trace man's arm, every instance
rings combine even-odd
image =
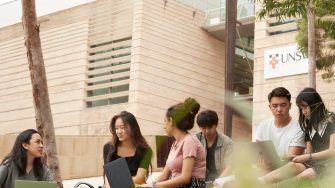
[[[291,158],[295,157],[304,153],[306,147],[305,136],[304,132],[299,127],[295,129],[297,130],[297,131],[293,139],[292,140],[288,149],[287,158]]]
[[[294,146],[290,146],[288,152],[287,156],[288,158],[292,158],[299,155],[303,154],[305,150],[305,147]]]
[[[233,141],[231,139],[227,138],[225,142],[227,143],[227,144],[224,150],[224,154],[223,159],[224,157],[223,164],[221,160],[222,169],[223,169],[219,177],[222,177],[230,175],[232,171],[232,169],[231,165],[233,161],[232,157],[233,153]]]
[[[230,175],[231,175],[232,169],[230,165],[227,165],[219,176],[218,178],[223,177]]]

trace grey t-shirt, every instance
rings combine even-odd
[[[28,173],[22,176],[19,176],[18,169],[18,168],[13,162],[11,165],[5,164],[7,165],[1,165],[0,168],[0,186],[4,186],[0,188],[15,188],[15,180],[24,180],[39,181],[39,180],[35,175],[33,171],[33,169]],[[47,181],[52,182],[54,181],[52,176],[50,172],[46,166],[44,166],[42,181]]]

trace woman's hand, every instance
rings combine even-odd
[[[310,154],[305,154],[297,156],[292,159],[292,162],[299,163],[303,163],[309,160],[310,158]]]

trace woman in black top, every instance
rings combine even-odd
[[[110,126],[110,132],[112,133],[113,137],[112,141],[105,144],[104,149],[104,158],[105,164],[121,157],[123,157],[126,159],[127,163],[135,184],[141,184],[145,183],[146,177],[148,173],[148,168],[149,168],[152,155],[152,151],[151,149],[142,135],[137,121],[134,115],[126,111],[123,111],[119,114],[114,116],[111,121]],[[108,181],[105,181],[108,188],[109,186]]]
[[[297,179],[309,179],[319,177],[324,175],[327,169],[327,164],[334,158],[335,154],[335,115],[327,110],[320,96],[314,88],[304,88],[297,97],[296,103],[299,108],[299,124],[301,128],[305,133],[305,140],[307,143],[306,153],[297,157],[293,158],[291,162],[284,166],[262,177],[261,180],[265,183],[274,183],[293,176]]]

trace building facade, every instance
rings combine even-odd
[[[218,112],[221,120],[219,126],[223,131],[224,55],[224,43],[213,36],[202,28],[206,20],[205,12],[176,1],[144,0],[111,1],[106,0],[100,0],[44,16],[39,18],[43,53],[47,75],[50,99],[56,134],[61,135],[104,135],[109,134],[108,128],[111,117],[122,110],[127,110],[135,114],[138,119],[144,135],[164,135],[163,122],[166,109],[171,105],[182,101],[188,97],[194,97],[199,101],[203,109],[212,109]],[[30,79],[24,43],[23,32],[21,24],[17,24],[0,28],[0,67],[2,71],[0,82],[1,93],[0,98],[1,105],[0,116],[1,134],[8,134],[17,133],[24,129],[35,126],[35,119]],[[241,134],[250,134],[241,130]]]
[[[61,162],[67,168],[62,172],[67,178],[81,177],[82,165],[72,161],[94,161],[90,165],[92,170],[84,176],[100,175],[101,169],[95,162],[102,163],[101,152],[102,146],[97,148],[96,145],[102,145],[109,137],[109,123],[112,116],[123,110],[131,111],[138,119],[142,131],[152,147],[156,144],[154,135],[166,135],[163,128],[165,112],[168,107],[189,97],[194,97],[200,102],[202,109],[213,109],[219,113],[219,129],[223,131],[225,59],[224,48],[224,7],[214,8],[225,4],[222,0],[210,5],[200,1],[201,7],[184,4],[189,1],[133,0],[97,0],[93,2],[38,18],[51,105],[56,134],[59,139]],[[287,75],[287,69],[277,75],[266,69],[269,65],[268,51],[279,53],[281,49],[294,45],[297,27],[293,19],[282,23],[273,18],[258,20],[253,24],[252,6],[245,6],[249,1],[241,0],[238,9],[241,24],[238,28],[236,55],[235,71],[236,89],[243,87],[239,92],[248,95],[235,97],[234,103],[238,103],[240,116],[234,116],[233,127],[233,139],[251,140],[251,133],[263,119],[270,117],[271,113],[268,107],[267,94],[275,87],[284,86],[293,94],[291,116],[297,117],[298,110],[294,104],[295,98],[301,89],[308,86],[308,74],[303,71],[294,71]],[[20,23],[0,28],[0,135],[15,134],[25,129],[35,127],[35,116],[29,71],[27,62],[22,25]],[[329,110],[335,111],[335,97],[334,78],[322,80],[320,70],[317,74],[317,89],[322,96]],[[251,112],[245,109],[251,109],[252,127],[248,125],[251,121],[244,120],[243,114]],[[78,148],[80,155],[74,156],[70,148]],[[90,149],[90,156],[84,155],[86,147]],[[5,137],[0,138],[1,143],[7,143]],[[260,7],[256,4],[255,13]],[[197,126],[191,132],[198,131]],[[6,153],[0,153],[0,157]]]
[[[201,104],[202,109],[211,109],[218,112],[220,119],[219,129],[223,130],[224,95],[224,43],[202,28],[207,20],[205,12],[176,1],[146,0],[98,0],[93,2],[44,16],[38,18],[43,54],[47,77],[49,94],[57,141],[62,174],[65,179],[101,175],[102,155],[102,145],[110,137],[109,124],[112,116],[123,110],[131,111],[137,118],[142,131],[155,153],[158,153],[156,135],[165,135],[164,126],[165,111],[168,107],[190,97],[196,98]],[[15,134],[29,128],[35,128],[35,116],[29,69],[24,42],[24,35],[21,23],[0,28],[0,105],[0,143],[13,143]],[[232,130],[240,137],[250,137],[251,127],[243,128],[246,124],[241,118],[236,116],[235,121],[239,126]],[[0,152],[0,159],[9,152],[11,144]],[[152,160],[154,169],[159,167],[156,154]],[[192,132],[199,131],[196,125]]]

